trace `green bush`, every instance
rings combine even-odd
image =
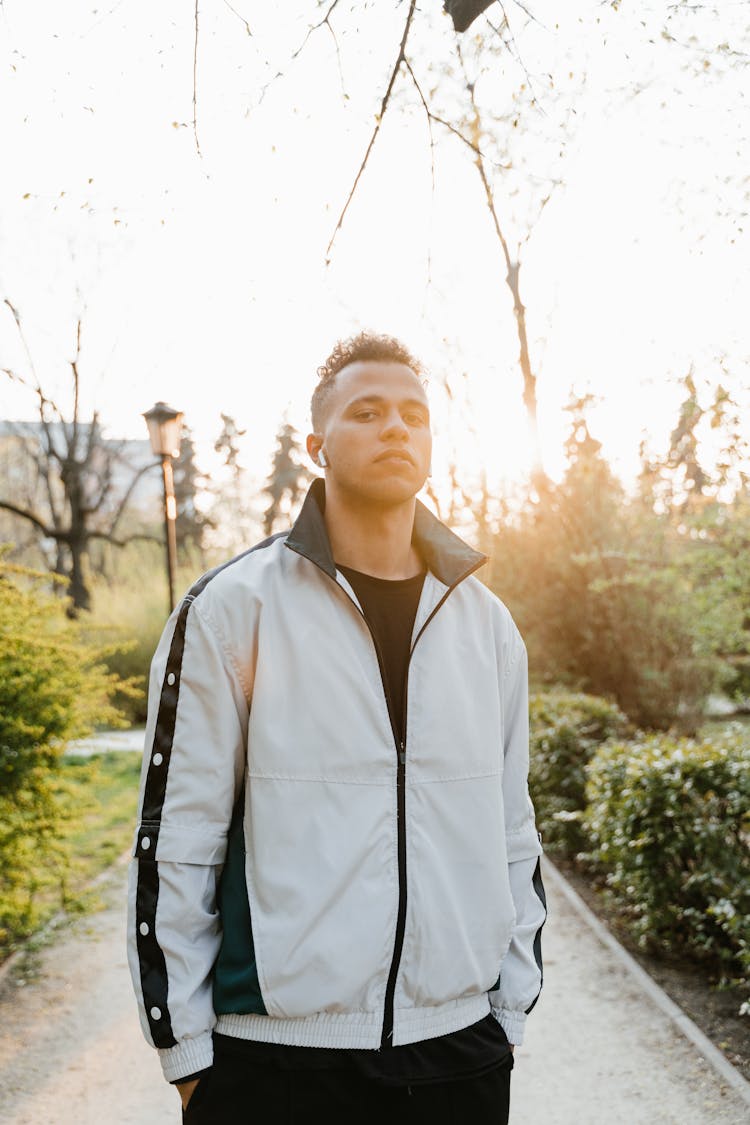
[[[88,734],[96,724],[122,725],[122,717],[109,700],[116,686],[128,691],[101,663],[106,651],[83,636],[80,624],[67,618],[62,601],[45,591],[50,577],[10,565],[0,553],[0,950],[35,927],[40,890],[56,884],[64,899],[68,857],[64,840],[66,823],[77,816],[77,806],[68,799],[69,794],[59,771],[66,740]]]
[[[97,724],[122,725],[120,714],[109,701],[115,686],[127,690],[103,665],[108,652],[85,638],[81,626],[66,616],[61,601],[43,590],[50,576],[11,565],[0,556],[0,795],[15,792],[39,766],[53,767],[63,750],[65,741],[88,734]]]
[[[585,767],[597,747],[609,737],[625,734],[626,718],[616,705],[598,697],[584,694],[555,691],[531,695],[530,701],[530,787],[537,815],[537,822],[547,848],[574,854],[586,844],[579,821],[585,805]]]
[[[700,958],[728,975],[750,976],[750,748],[739,727],[729,727],[722,736],[697,741],[665,735],[642,736],[632,742],[612,741],[600,747],[588,767],[586,826],[592,842],[591,858],[608,869],[608,881],[624,906],[635,936],[643,948]]]

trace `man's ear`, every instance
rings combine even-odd
[[[307,435],[306,442],[307,452],[314,464],[319,465],[319,454],[323,441],[323,435],[311,433]]]

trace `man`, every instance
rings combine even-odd
[[[326,476],[313,484],[294,526],[199,579],[172,615],[154,659],[139,814],[131,871],[129,952],[144,1032],[159,1051],[165,1077],[180,1089],[186,1121],[212,1123],[328,1121],[465,1122],[489,1114],[494,1122],[507,1121],[512,1050],[541,988],[540,932],[547,912],[539,871],[540,846],[527,789],[528,749],[527,678],[524,645],[505,607],[471,574],[485,561],[415,500],[430,470],[430,413],[417,362],[396,339],[363,334],[335,345],[313,396],[308,452]]]

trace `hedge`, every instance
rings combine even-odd
[[[97,724],[124,725],[121,714],[110,702],[115,690],[127,693],[134,690],[107,670],[103,663],[109,651],[86,637],[81,624],[66,617],[64,602],[49,592],[50,576],[9,564],[0,546],[0,955],[36,927],[40,914],[40,898],[55,888],[64,902],[70,856],[66,841],[67,829],[80,811],[59,768],[67,740],[89,733]]]
[[[555,691],[533,694],[530,699],[530,788],[535,807],[537,822],[546,849],[574,854],[587,845],[580,823],[585,804],[585,767],[598,746],[608,738],[626,733],[627,720],[616,704],[595,696],[579,693]]]
[[[750,747],[739,726],[718,737],[695,740],[664,735],[641,735],[633,741],[613,740],[599,748],[587,768],[587,810],[583,821],[591,842],[591,858],[608,870],[607,880],[625,908],[632,931],[643,948],[687,955],[717,966],[726,978],[750,979]]]

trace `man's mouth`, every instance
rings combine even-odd
[[[413,459],[409,454],[402,450],[387,450],[374,459],[378,462],[387,461],[397,461],[413,465]]]

